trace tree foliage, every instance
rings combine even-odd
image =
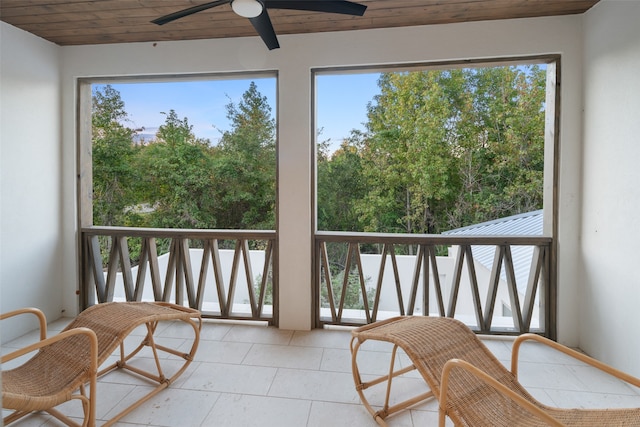
[[[231,121],[232,127],[230,131],[224,132],[215,153],[213,167],[216,182],[215,191],[216,204],[212,212],[217,220],[219,228],[234,229],[275,229],[275,175],[276,165],[275,124],[267,98],[259,93],[255,84],[252,82],[238,104],[231,102],[227,105],[227,118]]]
[[[378,82],[379,92],[368,106],[366,132],[353,134],[332,156],[320,155],[318,161],[318,228],[328,230],[421,233],[437,233],[466,225],[541,208],[544,159],[544,112],[546,71],[537,66],[502,67],[383,73]],[[345,163],[348,158],[349,175],[345,175]]]
[[[368,105],[365,132],[353,131],[333,154],[321,149],[317,163],[317,194],[318,228],[323,230],[421,233],[440,233],[444,230],[541,208],[544,159],[544,112],[546,71],[537,66],[500,67],[382,73],[378,83],[379,92]],[[100,225],[124,225],[183,228],[275,229],[276,169],[276,124],[268,101],[252,82],[238,103],[231,101],[225,106],[231,129],[223,133],[218,146],[196,137],[188,120],[169,109],[154,139],[143,143],[135,142],[135,131],[127,126],[127,112],[119,93],[109,86],[93,92],[93,159],[94,223]]]
[[[128,117],[119,93],[107,84],[103,91],[93,91],[92,96],[92,126],[93,186],[94,224],[105,225],[129,225],[130,213],[126,208],[136,202],[135,193],[130,190],[139,178],[139,170],[132,165],[137,152],[136,148],[132,143],[133,130],[123,125]]]
[[[357,141],[360,135],[354,132],[349,140],[344,141],[338,150],[334,152],[329,159],[326,154],[318,160],[318,171],[317,194],[318,200],[322,202],[318,206],[318,229],[334,229],[353,232],[362,231],[362,225],[354,201],[363,199],[367,193],[367,188],[363,174],[363,161],[359,153]]]
[[[224,228],[273,229],[275,225],[275,123],[266,98],[259,93],[253,81],[237,106],[231,101],[227,106],[227,115],[232,124],[232,129],[224,133],[219,146],[212,146],[209,140],[197,138],[187,117],[180,119],[175,110],[169,110],[154,139],[140,143],[136,142],[134,130],[126,126],[128,116],[119,93],[109,85],[93,92],[93,138],[94,224],[170,228]]]
[[[217,225],[212,212],[215,201],[212,185],[213,181],[213,160],[210,154],[209,141],[196,138],[186,118],[180,120],[174,110],[170,110],[163,125],[159,127],[155,142],[144,147],[138,160],[139,169],[145,171],[140,192],[144,204],[153,207],[148,219],[149,225],[153,227],[180,228],[213,228]]]

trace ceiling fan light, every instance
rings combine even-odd
[[[246,18],[254,18],[258,16],[262,13],[263,9],[263,5],[260,1],[256,0],[232,0],[231,6],[234,12],[239,15]]]

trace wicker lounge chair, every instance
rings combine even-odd
[[[387,426],[384,418],[429,399],[437,399],[439,403],[439,425],[444,427],[446,416],[450,418],[456,426],[564,426],[640,426],[640,408],[622,409],[561,409],[543,405],[531,396],[517,380],[518,355],[522,341],[533,340],[543,343],[640,388],[640,379],[621,372],[585,355],[537,335],[526,334],[516,338],[513,347],[511,371],[504,367],[470,329],[461,322],[451,318],[417,317],[397,317],[361,327],[353,331],[351,345],[353,374],[357,392],[366,408],[380,425]],[[357,357],[360,346],[367,340],[385,341],[393,344],[389,374],[367,382],[363,381],[358,368]],[[393,405],[389,405],[392,379],[417,369],[431,391]],[[387,383],[385,402],[378,411],[368,400],[364,391],[374,385]],[[412,365],[402,369],[394,368],[399,347],[410,357]]]
[[[104,424],[111,425],[150,398],[170,385],[187,367],[193,359],[198,345],[201,325],[200,313],[196,310],[167,303],[132,302],[128,303],[106,303],[93,306],[82,312],[59,334],[46,339],[46,322],[44,314],[40,310],[32,308],[19,310],[0,315],[0,320],[23,314],[33,314],[38,317],[40,325],[40,341],[2,357],[2,364],[31,352],[36,352],[31,358],[19,366],[2,372],[2,409],[14,410],[3,420],[6,425],[35,411],[46,411],[68,425],[75,426],[80,425],[54,408],[67,401],[77,399],[82,402],[84,414],[83,426],[95,426],[96,406],[99,402],[96,393],[96,379],[116,369],[122,369],[150,380],[157,385],[151,391]],[[193,343],[188,353],[156,344],[153,337],[159,321],[176,320],[187,323],[193,330]],[[155,372],[149,372],[130,365],[129,361],[145,347],[149,347],[155,361]],[[159,351],[181,357],[185,362],[167,378],[163,371]],[[147,332],[142,335],[140,344],[131,351],[126,352],[124,341],[136,328],[144,324]],[[119,355],[116,362],[100,368],[119,347]]]

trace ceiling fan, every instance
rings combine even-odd
[[[280,47],[268,13],[266,9],[282,9],[312,11],[362,16],[368,7],[351,1],[335,0],[217,0],[175,12],[151,21],[159,26],[187,16],[222,5],[230,3],[234,12],[240,16],[248,18],[270,51]]]

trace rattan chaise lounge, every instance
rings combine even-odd
[[[82,402],[84,414],[83,426],[94,426],[99,398],[96,393],[96,382],[98,378],[116,369],[122,369],[152,381],[156,385],[149,393],[132,403],[124,410],[103,425],[111,425],[150,398],[170,385],[186,369],[193,359],[198,345],[201,322],[200,313],[196,310],[167,303],[136,302],[126,303],[115,302],[95,305],[82,312],[58,335],[46,339],[46,322],[44,314],[40,310],[32,308],[13,311],[0,316],[0,320],[23,314],[33,314],[38,317],[40,325],[40,341],[21,349],[2,356],[2,365],[25,354],[36,352],[33,356],[19,366],[2,371],[2,407],[13,411],[2,420],[6,425],[35,411],[46,411],[68,425],[75,426],[80,425],[54,407],[75,398]],[[180,320],[193,328],[193,342],[188,353],[156,344],[154,334],[160,321]],[[149,348],[155,363],[154,372],[146,371],[127,363],[145,347]],[[159,352],[171,354],[183,360],[183,364],[167,378],[163,370]],[[132,338],[141,338],[141,342],[132,351],[125,351],[125,339],[131,334]],[[139,337],[131,332],[143,324],[146,329]],[[111,364],[104,363],[115,353],[119,353],[116,362]]]
[[[366,408],[380,425],[386,426],[385,418],[393,414],[430,399],[437,399],[439,407],[439,425],[444,427],[447,416],[457,426],[559,426],[640,426],[640,408],[620,409],[563,409],[546,406],[534,399],[517,380],[518,355],[521,343],[527,340],[536,340],[640,388],[640,379],[621,372],[583,354],[540,336],[532,334],[524,334],[515,339],[513,346],[511,371],[504,367],[473,332],[462,322],[449,318],[415,316],[417,317],[397,317],[361,327],[353,331],[351,345],[353,374],[357,392]],[[389,374],[364,382],[359,371],[357,357],[360,346],[367,340],[385,341],[393,344]],[[431,390],[418,396],[390,405],[391,385],[394,379],[416,369]],[[377,384],[386,384],[386,398],[377,411],[369,401],[364,391]],[[402,369],[395,368],[398,347],[402,349],[411,360],[412,365]]]

